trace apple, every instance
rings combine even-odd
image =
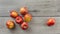
[[[8,20],[6,23],[7,28],[9,29],[13,29],[15,26],[14,22],[12,20]]]
[[[15,18],[19,15],[18,14],[15,10],[11,10],[10,12],[10,16],[14,18]]]
[[[49,18],[47,22],[47,25],[50,26],[54,25],[55,23],[55,19],[53,18]]]
[[[26,22],[30,22],[32,19],[32,18],[31,14],[26,14],[24,17],[24,21]]]
[[[28,29],[28,23],[24,22],[21,24],[21,28],[24,30]]]
[[[27,14],[28,12],[28,11],[27,7],[23,7],[20,9],[20,13],[23,15]]]
[[[17,16],[15,20],[17,24],[22,24],[23,22],[23,20],[22,16],[18,16],[18,18]]]

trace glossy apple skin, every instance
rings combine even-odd
[[[31,14],[26,14],[24,17],[24,21],[26,22],[30,22],[32,19],[32,18]]]
[[[22,16],[18,16],[18,18],[17,16],[15,20],[17,24],[22,24],[23,22],[23,20]]]
[[[55,19],[53,18],[49,18],[47,22],[48,27],[49,26],[53,26],[55,23]]]
[[[21,27],[23,30],[27,30],[28,28],[28,23],[27,22],[23,22],[21,25]]]
[[[14,18],[15,18],[19,15],[18,14],[15,10],[11,10],[10,12],[10,16]]]
[[[15,25],[13,21],[12,20],[8,20],[6,23],[6,25],[8,29],[12,29],[15,28]]]
[[[22,7],[20,10],[20,14],[24,15],[28,13],[28,11],[27,7]]]

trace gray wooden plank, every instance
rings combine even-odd
[[[7,29],[6,26],[6,21],[9,20],[9,19],[14,21],[15,20],[10,17],[0,17],[0,34],[60,34],[60,17],[51,17],[56,19],[56,24],[55,25],[50,27],[46,26],[46,22],[48,18],[52,18],[50,17],[33,17],[32,21],[29,23],[29,27],[27,31],[26,29],[25,31],[21,29],[19,25],[15,23],[16,24],[16,28],[12,30]]]
[[[18,10],[16,11],[19,12],[19,8],[26,6],[28,7],[30,13],[34,16],[60,16],[60,2],[59,4],[60,1],[58,0],[17,0],[19,1],[15,0],[0,0],[0,16],[9,16],[9,10],[14,9]]]

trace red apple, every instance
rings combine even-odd
[[[21,28],[24,30],[28,29],[28,23],[24,22],[21,24]]]
[[[27,14],[28,12],[28,11],[27,7],[23,7],[20,9],[20,13],[23,15]]]
[[[24,21],[26,22],[30,22],[32,19],[32,18],[31,14],[26,14],[24,17]]]
[[[47,25],[50,26],[54,25],[55,23],[55,19],[53,18],[49,18],[47,22]]]
[[[8,20],[6,23],[7,28],[9,29],[13,29],[15,26],[14,22],[12,20]]]
[[[23,22],[23,20],[22,16],[18,16],[18,18],[17,16],[15,20],[17,24],[22,24]]]
[[[18,14],[15,10],[11,10],[10,15],[11,17],[15,18],[19,15]]]

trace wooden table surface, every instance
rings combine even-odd
[[[0,0],[0,34],[60,34],[60,0]],[[16,28],[12,30],[7,29],[6,26],[6,21],[10,19],[13,20],[15,20],[9,16],[9,12],[11,9],[15,9],[19,14],[19,10],[21,7],[25,7],[24,6],[28,7],[30,15],[31,13],[33,17],[33,18],[31,22],[30,21],[28,30],[25,30],[25,31],[21,29],[19,25],[17,24],[16,23]],[[56,20],[56,24],[55,25],[50,27],[46,26],[46,22],[48,18],[55,18]]]

